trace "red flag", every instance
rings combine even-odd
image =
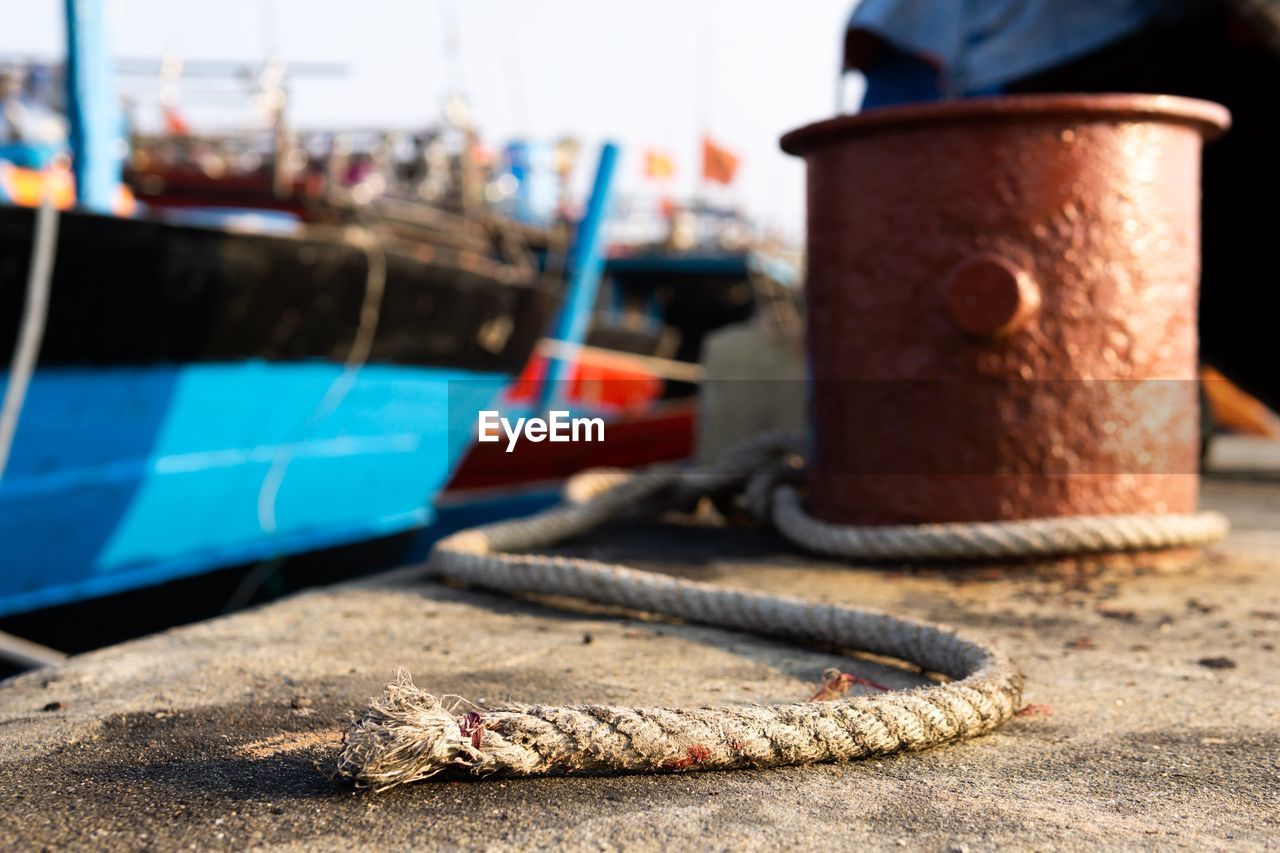
[[[175,107],[166,105],[163,109],[163,115],[166,132],[170,135],[177,136],[186,136],[190,135],[190,128],[181,114]]]
[[[727,185],[732,182],[740,163],[738,155],[731,151],[716,144],[708,137],[703,138],[703,175],[704,179]]]

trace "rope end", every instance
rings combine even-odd
[[[384,696],[374,700],[345,733],[335,775],[360,787],[381,791],[403,784],[428,778],[451,767],[473,769],[483,761],[480,749],[484,726],[479,714],[472,712],[456,715],[452,712],[464,701],[458,698],[452,707],[446,707],[444,699],[417,688],[408,673],[401,669],[395,681],[386,685]]]

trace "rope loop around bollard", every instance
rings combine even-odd
[[[515,705],[483,710],[419,690],[404,673],[348,728],[337,774],[361,787],[383,790],[452,770],[481,775],[525,776],[558,773],[660,772],[769,767],[860,758],[920,749],[986,734],[1010,718],[1020,705],[1024,676],[1001,651],[947,627],[863,609],[686,580],[587,559],[522,553],[550,546],[643,507],[686,505],[692,496],[737,488],[769,515],[785,537],[811,551],[856,559],[963,559],[1041,555],[1202,544],[1225,534],[1226,521],[1212,512],[1160,521],[1158,516],[1095,517],[977,525],[935,525],[889,528],[848,528],[808,517],[788,480],[796,466],[795,438],[770,434],[730,451],[711,469],[652,468],[644,472],[592,471],[575,477],[566,488],[566,503],[534,516],[461,531],[437,542],[429,564],[437,574],[500,592],[557,595],[664,615],[700,624],[898,658],[950,680],[914,689],[826,701],[771,705],[727,705],[690,708]]]

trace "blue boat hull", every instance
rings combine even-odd
[[[32,381],[0,494],[0,616],[116,592],[221,567],[364,540],[425,526],[433,519],[430,504],[470,442],[476,415],[503,387],[506,377],[445,368],[377,365],[349,371],[335,364],[250,362],[141,368],[39,370]]]

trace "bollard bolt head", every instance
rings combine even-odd
[[[1028,272],[1000,255],[985,253],[968,259],[955,268],[949,278],[946,291],[947,310],[952,320],[963,332],[975,337],[991,340],[1004,337],[1018,330],[1035,314],[1040,304],[1039,288]]]

